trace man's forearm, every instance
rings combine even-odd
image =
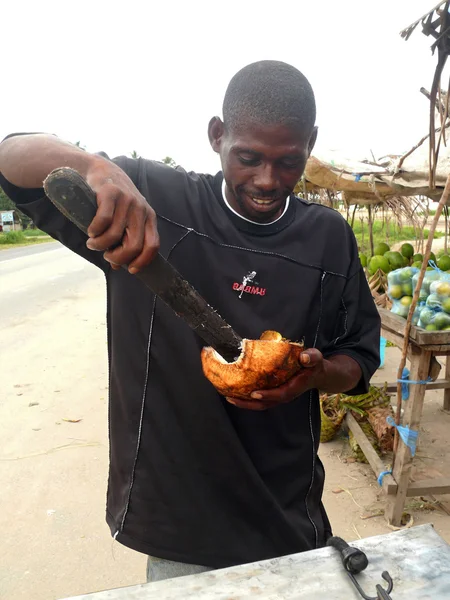
[[[346,355],[336,355],[324,360],[322,373],[319,376],[315,387],[321,391],[331,393],[344,393],[352,389],[357,385],[361,378],[362,374],[361,368],[356,360]]]
[[[73,145],[63,141],[52,135],[36,134],[34,135],[18,135],[7,139],[0,144],[0,171],[7,180],[18,187],[27,188],[39,188],[43,186],[43,182],[49,173],[56,168],[67,166],[76,170],[85,178],[94,166],[99,167],[103,163],[107,164],[106,159],[88,153]]]

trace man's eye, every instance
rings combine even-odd
[[[299,167],[300,163],[300,161],[296,161],[294,162],[282,162],[281,164],[283,168],[290,169],[295,169]]]
[[[240,156],[238,158],[240,162],[244,165],[249,166],[255,166],[259,163],[259,159],[254,157],[250,158],[247,158]]]

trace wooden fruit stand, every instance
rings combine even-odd
[[[407,356],[410,362],[410,372],[409,377],[412,382],[427,382],[418,384],[410,383],[409,399],[403,402],[404,411],[402,425],[412,431],[419,431],[425,394],[427,390],[445,389],[443,409],[450,412],[450,331],[428,332],[412,325],[409,338]],[[432,494],[450,494],[450,478],[428,479],[416,482],[410,482],[413,459],[409,446],[399,439],[398,449],[394,456],[392,472],[384,475],[381,481],[382,489],[387,495],[386,517],[394,526],[400,526],[406,498]],[[352,415],[348,414],[346,418],[349,427],[377,477],[389,469],[375,451],[361,428]],[[382,336],[401,348],[404,342],[405,319],[385,309],[378,308],[381,318]],[[446,356],[445,378],[437,379],[433,376],[437,356]],[[388,386],[388,391],[395,391],[396,383]]]

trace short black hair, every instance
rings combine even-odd
[[[295,126],[306,130],[313,129],[316,117],[316,109],[314,92],[308,80],[298,69],[284,62],[269,60],[264,60],[247,65],[234,75],[230,82],[226,91],[223,103],[223,114],[224,124],[227,129],[232,129],[239,125],[250,121],[263,124],[282,124]]]

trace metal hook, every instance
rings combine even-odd
[[[379,584],[376,585],[377,597],[371,597],[366,595],[357,581],[355,577],[351,572],[347,572],[351,580],[364,600],[392,600],[390,594],[393,589],[393,581],[391,577],[387,571],[383,571],[382,578],[388,583],[388,587],[386,590]]]

